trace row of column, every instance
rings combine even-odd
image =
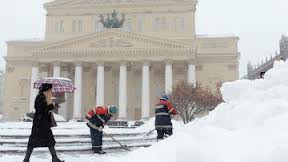
[[[142,66],[142,119],[148,119],[150,116],[150,66],[149,62],[144,62]],[[119,87],[119,120],[127,120],[127,66],[125,62],[120,64]],[[73,114],[73,119],[82,119],[82,71],[83,71],[81,62],[77,64],[75,64],[75,80],[74,84],[76,88],[74,93]],[[104,63],[102,63],[97,65],[97,79],[96,106],[104,105],[104,97],[105,93],[104,86],[105,88],[104,73]],[[30,112],[34,111],[33,105],[34,107],[34,101],[38,91],[33,88],[33,83],[38,79],[39,71],[39,66],[33,66],[32,68],[30,98]],[[165,66],[165,93],[171,92],[173,84],[173,66],[171,62],[167,62]],[[188,66],[188,71],[187,75],[188,82],[196,84],[196,80],[195,65],[191,63]],[[60,77],[61,68],[60,70],[60,64],[55,63],[53,67],[53,77]]]

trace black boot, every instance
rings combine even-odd
[[[97,150],[95,151],[94,152],[94,153],[101,154],[106,154],[106,152],[102,150]]]
[[[49,147],[50,152],[52,156],[52,162],[65,162],[61,160],[60,160],[57,155],[56,152],[55,148],[53,147]]]
[[[24,159],[23,162],[29,162],[29,159]]]

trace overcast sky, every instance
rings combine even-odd
[[[246,74],[246,64],[248,60],[256,64],[258,60],[263,59],[267,56],[274,54],[276,50],[279,51],[279,41],[282,34],[288,34],[288,0],[199,0],[197,8],[196,19],[196,26],[197,34],[210,34],[215,35],[228,34],[232,34],[239,37],[239,50],[241,53],[240,75]],[[6,48],[5,41],[19,39],[42,38],[44,37],[45,25],[45,12],[42,5],[48,0],[0,0],[0,55],[6,55]],[[4,61],[1,57],[0,62],[0,69],[4,69]]]

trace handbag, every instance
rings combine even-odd
[[[57,127],[57,125],[56,121],[52,112],[49,112],[49,126],[52,127]]]

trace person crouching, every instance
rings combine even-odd
[[[100,154],[104,154],[107,153],[102,150],[102,142],[103,134],[102,129],[103,129],[105,124],[113,117],[113,115],[117,114],[118,110],[118,108],[117,107],[113,105],[106,106],[108,107],[99,106],[90,110],[87,114],[85,118],[87,122],[87,125],[90,129],[91,139],[92,147],[92,151],[94,151],[94,153]]]
[[[176,109],[174,109],[172,104],[169,100],[169,99],[168,95],[164,95],[160,98],[160,102],[156,105],[155,110],[155,128],[157,131],[157,140],[160,140],[164,138],[164,136],[171,136],[173,133],[173,128],[170,115],[176,115],[177,113]]]

